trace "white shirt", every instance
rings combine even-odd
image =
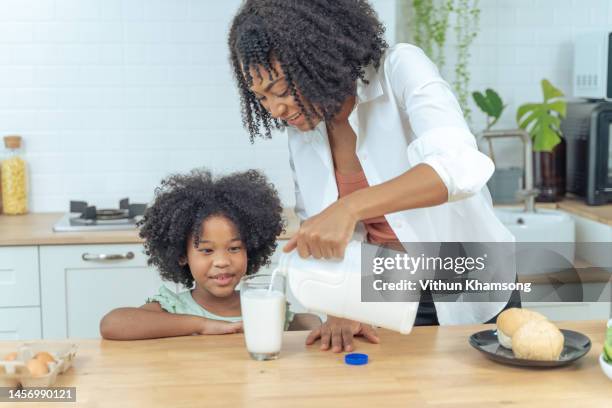
[[[377,72],[372,66],[365,70],[369,85],[358,79],[356,106],[348,119],[357,137],[356,153],[370,186],[379,184],[399,176],[418,164],[425,163],[433,168],[447,187],[448,202],[437,206],[401,211],[384,216],[401,242],[514,242],[514,237],[495,216],[486,183],[494,171],[494,165],[490,158],[478,151],[475,139],[465,122],[461,109],[448,84],[441,77],[436,67],[419,48],[408,44],[398,44],[386,51]],[[291,167],[295,183],[296,213],[303,220],[319,213],[338,199],[338,193],[333,164],[325,123],[321,121],[312,131],[302,132],[292,127],[287,128]],[[435,302],[440,324],[463,324],[484,322],[500,311],[506,303],[453,303]],[[364,240],[364,229],[361,224],[357,230],[357,236]]]

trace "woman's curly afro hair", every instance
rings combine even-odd
[[[186,256],[189,237],[193,237],[194,246],[198,247],[203,223],[209,216],[223,216],[232,221],[236,227],[247,252],[247,274],[255,273],[262,266],[268,264],[271,255],[276,247],[276,238],[284,229],[284,223],[281,217],[282,207],[276,190],[259,171],[252,170],[232,174],[215,179],[210,172],[203,169],[196,169],[185,175],[178,174],[170,176],[162,181],[161,186],[156,189],[154,203],[147,209],[143,218],[140,222],[140,237],[144,239],[145,252],[148,256],[148,264],[156,267],[163,279],[182,284],[190,289],[194,281],[188,265],[180,265],[179,260]]]
[[[271,77],[273,71],[277,75],[272,65],[274,61],[280,63],[291,93],[310,124],[313,117],[327,122],[336,115],[347,98],[355,95],[357,78],[367,83],[364,68],[371,64],[377,69],[387,46],[384,36],[384,27],[366,0],[246,0],[234,18],[229,33],[230,58],[241,97],[243,123],[250,135],[251,143],[263,127],[265,138],[271,138],[270,127],[279,128],[287,124],[274,119],[259,102],[249,88],[254,83],[248,69],[263,67]],[[298,97],[298,89],[303,98]]]

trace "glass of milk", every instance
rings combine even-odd
[[[286,309],[285,278],[280,274],[276,274],[272,280],[272,274],[255,274],[242,278],[240,293],[244,335],[247,349],[253,359],[260,361],[277,359],[280,353],[285,322]]]

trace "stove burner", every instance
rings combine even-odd
[[[146,208],[146,204],[130,204],[128,198],[120,200],[118,209],[98,209],[94,206],[89,206],[85,201],[70,201],[70,213],[80,213],[79,219],[94,221],[105,221],[131,219],[144,215]]]
[[[96,211],[96,219],[101,220],[110,220],[128,218],[129,214],[129,210],[117,209],[101,209]]]
[[[119,208],[110,208],[98,209],[94,206],[90,206],[87,202],[81,201],[70,201],[70,213],[65,214],[54,224],[53,229],[56,232],[95,231],[118,230],[136,230],[138,221],[142,218],[146,209],[146,204],[130,204],[128,198],[119,201]]]

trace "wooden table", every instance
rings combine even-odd
[[[77,406],[106,407],[319,407],[484,407],[499,406],[522,407],[612,407],[612,382],[605,377],[598,364],[605,332],[605,321],[559,322],[560,327],[579,331],[590,337],[593,347],[587,355],[572,365],[557,369],[528,369],[501,365],[487,359],[468,344],[468,335],[493,325],[415,328],[408,337],[381,330],[381,345],[374,345],[358,342],[358,351],[369,353],[370,363],[365,366],[346,366],[342,355],[319,351],[318,346],[304,346],[307,331],[286,333],[281,357],[278,361],[258,362],[249,359],[245,349],[242,335],[204,336],[126,342],[91,340],[76,341],[79,349],[74,367],[59,378],[58,386],[74,386],[77,390]],[[76,405],[53,403],[53,407]],[[20,406],[44,406],[39,404],[28,403]]]

